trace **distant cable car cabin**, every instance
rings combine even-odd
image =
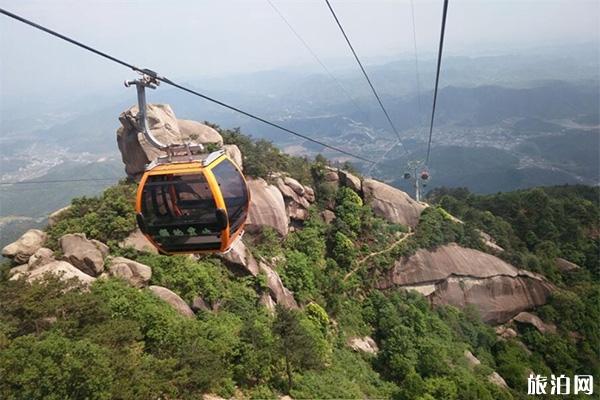
[[[429,179],[429,177],[430,177],[428,172],[427,171],[423,171],[420,176],[421,180],[425,181]]]
[[[160,162],[151,163],[141,179],[137,192],[136,205],[137,223],[144,234],[162,253],[201,253],[226,252],[242,234],[249,207],[249,194],[245,179],[240,171],[235,165],[221,150],[192,161],[177,162],[173,158],[168,162]]]
[[[240,169],[221,150],[210,153],[205,152],[203,146],[190,144],[164,145],[153,136],[147,124],[145,91],[146,87],[154,88],[159,84],[153,71],[145,71],[141,79],[125,82],[126,86],[135,84],[137,88],[139,112],[138,119],[141,130],[148,142],[167,154],[149,163],[138,185],[135,208],[137,222],[141,231],[161,253],[169,254],[186,253],[223,253],[229,251],[234,243],[241,238],[248,213],[250,197],[246,181]]]

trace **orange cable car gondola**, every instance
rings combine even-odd
[[[135,208],[137,223],[141,231],[161,253],[167,254],[188,253],[223,253],[229,251],[235,242],[241,238],[248,213],[250,197],[246,181],[241,171],[231,159],[221,150],[206,154],[202,145],[185,144],[165,146],[153,137],[148,128],[146,118],[145,87],[154,88],[157,81],[150,75],[144,75],[142,79],[126,82],[126,85],[135,84],[138,89],[139,114],[138,119],[143,134],[151,144],[168,154],[153,161],[147,166],[138,186]]]
[[[162,253],[170,254],[183,253],[202,253],[227,252],[235,242],[242,235],[249,208],[249,192],[243,175],[235,165],[221,150],[194,161],[159,163],[149,166],[139,184],[136,200],[136,218],[141,231]]]

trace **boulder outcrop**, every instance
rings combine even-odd
[[[109,251],[108,246],[94,239],[88,240],[85,234],[80,233],[74,234],[66,234],[59,239],[59,244],[63,253],[65,260],[88,275],[97,276],[103,272],[104,268],[104,258],[108,255]]]
[[[531,313],[527,312],[522,312],[513,317],[512,321],[515,322],[527,325],[530,325],[536,328],[540,333],[544,334],[548,332],[552,333],[556,333],[557,327],[553,324],[548,324],[543,321],[537,316]]]
[[[227,265],[235,267],[240,269],[248,273],[253,276],[257,276],[259,272],[259,268],[257,262],[242,240],[238,240],[228,253],[224,254],[220,256]]]
[[[54,261],[54,254],[51,249],[42,247],[35,252],[28,260],[28,266],[29,270],[33,270],[39,267]]]
[[[241,170],[243,170],[243,157],[238,145],[229,144],[227,145],[223,145],[223,149],[225,153],[240,169]]]
[[[187,140],[191,140],[196,143],[209,144],[215,144],[219,146],[223,146],[223,139],[219,133],[213,128],[197,121],[191,120],[177,119],[177,125],[179,129],[180,136]]]
[[[500,387],[504,388],[508,388],[508,386],[503,378],[494,370],[488,377],[488,381]],[[464,356],[467,361],[467,363],[472,370],[481,364],[480,360],[475,357],[470,351],[466,350],[464,352]]]
[[[56,224],[61,217],[71,208],[71,205],[69,205],[52,212],[48,217],[48,226],[52,226]]]
[[[10,258],[15,262],[21,264],[27,263],[29,259],[36,251],[42,247],[47,237],[46,233],[37,229],[30,229],[14,242],[9,244],[3,248],[2,253],[4,257]]]
[[[555,261],[556,267],[562,272],[569,272],[577,270],[582,268],[580,266],[565,259],[559,257],[555,259]]]
[[[138,251],[142,251],[147,252],[154,254],[158,254],[157,250],[154,246],[143,234],[139,229],[134,230],[129,236],[119,243],[119,247],[124,248],[130,247]]]
[[[379,349],[375,341],[369,336],[363,337],[352,337],[347,340],[347,345],[355,351],[360,352],[371,354],[377,354]]]
[[[418,223],[421,212],[426,208],[426,205],[415,201],[409,195],[402,191],[386,184],[372,179],[365,179],[362,183],[362,189],[364,200],[372,206],[374,213],[390,222],[415,227]]]
[[[152,271],[150,267],[132,260],[122,257],[115,257],[110,259],[110,266],[108,267],[108,271],[111,276],[117,277],[125,280],[131,285],[135,287],[143,287],[147,285],[150,280],[152,275]]]
[[[179,144],[187,142],[194,143],[213,143],[219,145],[223,143],[222,137],[215,129],[195,121],[178,120],[170,106],[166,104],[148,104],[147,111],[149,128],[154,137],[163,144]],[[137,177],[144,172],[146,164],[160,156],[164,155],[164,152],[152,146],[140,131],[138,126],[137,119],[138,107],[134,106],[121,114],[119,118],[121,125],[117,131],[117,141],[127,175]]]
[[[246,225],[246,230],[251,233],[259,232],[263,227],[267,226],[273,228],[282,236],[287,236],[288,230],[289,220],[282,193],[274,186],[267,183],[264,179],[248,179],[248,185],[251,198],[249,213]]]
[[[275,184],[283,196],[288,216],[293,221],[305,221],[309,216],[309,212],[308,210],[312,202],[314,202],[314,193],[311,188],[304,186],[294,179],[289,177],[282,177],[280,176],[276,178]]]
[[[554,287],[542,276],[518,269],[492,255],[475,250],[461,247],[455,244],[450,244],[431,250],[418,250],[414,255],[398,260],[385,277],[379,281],[378,288],[385,289],[399,287],[407,289],[417,289],[428,297],[433,304],[448,304],[460,307],[471,305],[476,307],[485,321],[493,323],[504,323],[522,311],[544,304]]]
[[[267,285],[269,289],[269,292],[272,298],[277,304],[287,308],[291,308],[293,309],[298,308],[298,305],[294,298],[293,293],[284,286],[277,272],[263,262],[259,262],[260,271],[266,275],[267,279]]]
[[[79,280],[83,284],[87,286],[93,282],[95,278],[86,274],[66,261],[54,261],[32,270],[29,270],[14,274],[10,279],[13,280],[18,279],[23,276],[30,282],[43,278],[46,274],[53,274],[57,276],[62,280],[67,280],[75,278]]]
[[[149,286],[148,288],[152,294],[156,296],[169,304],[179,313],[184,316],[193,318],[195,314],[185,301],[175,293],[168,289],[160,286]]]

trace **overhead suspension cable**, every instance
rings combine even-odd
[[[418,116],[419,125],[422,121],[421,119],[422,115],[421,92],[421,88],[419,67],[419,63],[417,43],[416,34],[416,24],[414,8],[414,0],[410,0],[411,14],[413,34],[413,39],[415,59],[415,69],[417,89]]]
[[[426,160],[425,165],[428,166],[429,165],[431,149],[432,137],[432,133],[434,121],[435,114],[439,80],[442,55],[444,41],[444,37],[446,21],[448,4],[448,0],[444,0],[441,27],[439,46],[438,53],[436,76],[433,101],[432,111],[430,125],[428,142]]]
[[[113,177],[111,178],[88,178],[66,179],[48,180],[26,181],[1,182],[0,181],[0,186],[17,185],[40,184],[60,183],[83,182],[111,181],[122,179],[125,177]]]
[[[290,30],[306,49],[311,55],[314,59],[323,69],[327,74],[337,85],[340,89],[348,98],[359,112],[367,116],[367,114],[359,105],[356,100],[349,92],[346,88],[333,74],[329,69],[322,61],[303,38],[271,0],[267,0],[271,7],[288,27]]]
[[[325,0],[326,3],[341,32],[345,39],[351,51],[374,95],[378,101],[379,105],[383,112],[393,131],[399,140],[402,140],[399,133],[389,115],[380,97],[370,79],[365,69],[349,39],[338,18],[334,10],[329,1],[330,0]]]
[[[84,44],[71,38],[4,9],[0,8],[0,13],[26,24],[95,54],[140,73],[152,76],[157,80],[174,87],[236,112],[275,128],[337,152],[368,163],[374,163],[374,161],[342,149],[322,142],[282,126],[223,102],[172,81],[166,77],[160,76],[148,69],[143,69]]]

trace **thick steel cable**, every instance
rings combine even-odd
[[[425,165],[428,166],[429,165],[431,149],[432,137],[432,133],[435,115],[437,97],[442,55],[444,41],[444,37],[446,21],[448,4],[448,0],[444,0],[443,9],[441,28],[437,63],[436,78],[434,90],[434,94],[429,134],[426,160]]]
[[[370,79],[365,69],[349,39],[336,14],[334,10],[329,1],[330,0],[325,0],[326,3],[337,25],[345,39],[352,53],[364,76],[380,106],[383,112],[393,131],[399,140],[402,140],[399,133],[389,115],[380,97]]]
[[[374,163],[374,161],[339,148],[322,142],[269,121],[265,119],[218,100],[176,83],[165,77],[156,75],[153,71],[147,69],[143,69],[84,44],[71,38],[4,9],[0,8],[0,13],[54,36],[109,60],[143,74],[147,74],[164,83],[204,99],[241,114],[288,133],[324,147],[346,155],[356,159],[370,163]]]
[[[362,114],[366,116],[367,114],[359,105],[356,100],[349,92],[346,88],[333,74],[329,69],[312,49],[299,33],[292,25],[275,4],[270,0],[266,0],[274,11],[275,11],[285,24],[311,55],[316,62],[321,66],[326,73],[337,85],[340,89],[348,98],[353,104],[357,110]]]

